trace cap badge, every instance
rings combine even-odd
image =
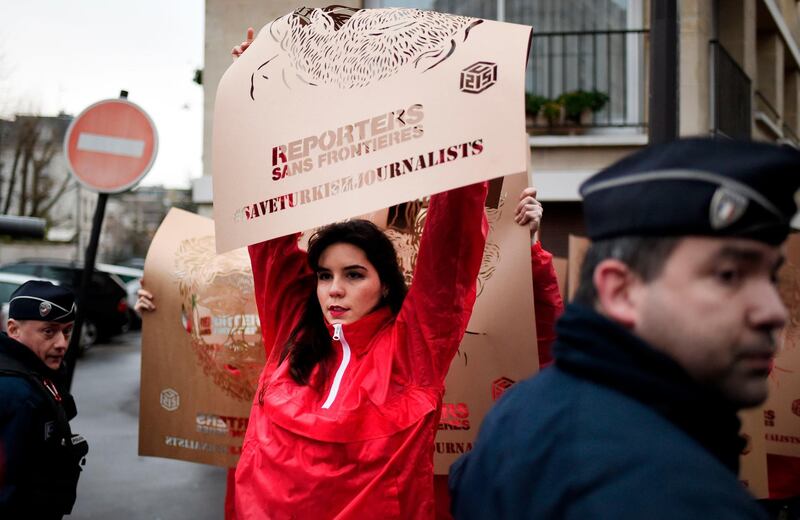
[[[726,187],[722,186],[717,189],[713,195],[710,203],[709,214],[711,227],[716,230],[722,229],[729,226],[738,220],[746,211],[749,201],[747,197]]]
[[[52,309],[52,305],[50,302],[44,301],[40,303],[39,308],[39,312],[42,317],[44,317],[48,315]]]

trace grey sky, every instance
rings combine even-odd
[[[159,133],[159,156],[143,184],[163,184],[175,187],[189,187],[189,179],[202,174],[202,87],[192,82],[195,68],[203,68],[204,1],[200,0],[138,0],[132,3],[113,0],[0,0],[0,117],[9,117],[16,113],[56,114],[60,111],[75,115],[96,101],[118,97],[121,88],[130,91],[129,100],[138,104],[153,117]]]

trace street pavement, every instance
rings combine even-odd
[[[82,434],[90,444],[87,462],[79,482],[77,500],[72,514],[65,518],[70,520],[107,519],[126,520],[223,519],[226,470],[218,467],[159,458],[138,456],[138,423],[140,367],[140,333],[130,332],[91,349],[78,361],[72,389],[78,408],[78,415],[71,423],[73,432]]]

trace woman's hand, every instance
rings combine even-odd
[[[134,307],[135,311],[140,314],[144,311],[148,311],[148,312],[156,310],[156,306],[153,302],[154,298],[152,294],[144,288],[140,288],[137,293],[138,298]]]
[[[235,60],[250,46],[254,39],[254,30],[251,26],[247,30],[246,40],[236,46],[231,50],[231,54],[234,60]]]
[[[520,199],[515,211],[514,219],[517,224],[522,225],[529,225],[531,234],[536,233],[539,229],[543,213],[543,208],[540,202],[536,200],[537,190],[533,187],[528,187],[521,192]]]

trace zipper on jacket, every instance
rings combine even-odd
[[[334,331],[332,339],[340,341],[343,351],[343,355],[341,363],[337,370],[328,396],[325,402],[322,406],[323,409],[329,409],[333,403],[338,393],[342,378],[350,360],[351,354],[350,348],[344,335],[342,328],[342,324],[334,324]]]

